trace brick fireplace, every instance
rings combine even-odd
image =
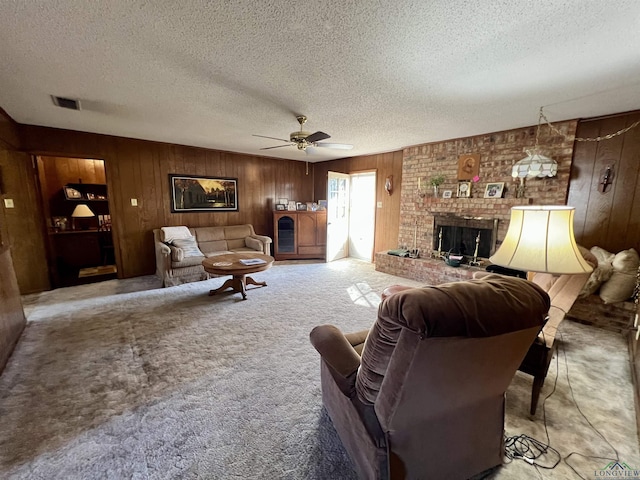
[[[413,259],[389,256],[386,252],[376,252],[375,259],[377,270],[434,284],[471,277],[474,267],[463,266],[458,268],[446,266],[442,260],[429,259],[432,250],[437,250],[440,220],[453,218],[470,230],[463,239],[452,240],[464,243],[468,255],[472,256],[478,231],[481,230],[482,252],[479,256],[486,259],[498,248],[506,234],[512,206],[533,204],[540,205],[566,204],[573,148],[573,142],[553,133],[544,125],[540,132],[540,146],[544,153],[558,162],[558,174],[555,178],[527,179],[525,187],[525,197],[515,198],[516,183],[511,176],[511,166],[526,155],[524,149],[531,149],[535,143],[536,126],[411,147],[403,150],[400,217],[398,248],[419,249],[421,258]],[[456,198],[457,184],[458,156],[471,153],[480,154],[480,174],[472,184],[470,197]],[[505,186],[502,198],[483,198],[486,184],[504,181]],[[577,121],[557,122],[558,129],[570,138],[575,135]],[[446,181],[440,186],[437,197],[430,189],[423,189],[435,175],[443,175]],[[452,190],[451,198],[442,198],[445,190]],[[443,250],[448,251],[447,245],[443,241]]]

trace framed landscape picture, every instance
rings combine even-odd
[[[504,186],[504,182],[496,182],[487,184],[484,195],[484,198],[501,198],[503,193]]]
[[[238,200],[237,179],[233,178],[170,174],[169,176],[171,199],[171,213],[213,211],[238,211]]]

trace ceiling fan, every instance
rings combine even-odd
[[[290,133],[289,140],[274,137],[258,135],[252,135],[257,137],[266,138],[286,142],[286,145],[279,145],[271,147],[261,148],[260,150],[272,149],[290,146],[295,146],[300,150],[305,151],[309,147],[318,147],[340,149],[348,150],[353,148],[353,145],[348,144],[330,143],[322,143],[321,141],[331,138],[329,134],[319,131],[313,133],[307,132],[302,129],[307,120],[307,117],[303,115],[298,115],[296,118],[300,125],[300,130]]]

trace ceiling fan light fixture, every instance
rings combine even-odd
[[[309,147],[320,147],[349,150],[353,148],[353,145],[332,143],[319,143],[323,140],[331,138],[331,136],[321,131],[317,131],[313,133],[302,130],[303,125],[307,122],[307,117],[303,115],[297,115],[296,118],[300,125],[300,130],[290,133],[289,140],[273,137],[261,135],[253,135],[257,137],[266,138],[281,141],[288,144],[271,147],[262,148],[259,150],[264,150],[278,148],[288,146],[296,146],[298,150],[305,151]]]

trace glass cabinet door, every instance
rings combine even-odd
[[[277,224],[278,234],[278,242],[277,249],[278,253],[295,253],[295,239],[294,220],[288,216],[284,216],[279,219]]]

